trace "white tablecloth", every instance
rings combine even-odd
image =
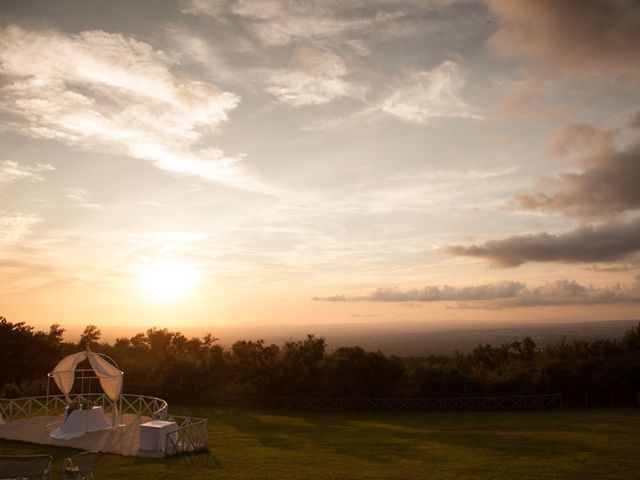
[[[139,426],[140,442],[140,449],[148,451],[164,452],[166,449],[167,434],[173,432],[177,431],[177,423],[158,420],[154,420],[149,422],[144,423]],[[172,438],[177,439],[177,433],[174,433]]]
[[[85,433],[110,429],[111,425],[105,416],[102,407],[96,406],[89,410],[76,409],[68,413],[68,410],[65,410],[65,419],[62,426],[51,433],[50,436],[54,438],[65,439],[75,438],[84,435]]]

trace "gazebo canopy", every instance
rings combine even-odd
[[[114,361],[105,355],[88,351],[72,354],[64,358],[60,361],[49,375],[53,379],[60,390],[69,401],[69,394],[73,387],[75,379],[77,365],[87,358],[100,383],[102,389],[108,398],[113,402],[117,401],[121,395],[123,382],[123,373]]]

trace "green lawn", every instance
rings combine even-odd
[[[625,479],[640,478],[640,410],[609,410],[534,412],[434,413],[371,413],[333,414],[265,411],[204,407],[171,407],[172,413],[208,417],[210,421],[210,454],[158,460],[102,455],[96,468],[97,479],[139,478],[156,479],[326,479],[503,479],[515,480],[538,479]],[[0,453],[48,453],[53,455],[58,470],[64,458],[78,452],[71,450],[0,441]]]

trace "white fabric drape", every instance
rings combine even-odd
[[[59,362],[51,373],[51,375],[61,392],[65,395],[67,402],[70,402],[69,393],[73,387],[75,376],[75,371],[77,364],[86,359],[87,352],[81,352],[67,356]]]
[[[121,371],[105,359],[93,352],[80,352],[68,356],[64,358],[59,362],[51,373],[51,375],[59,389],[69,402],[69,394],[73,386],[75,378],[75,369],[79,363],[88,358],[89,362],[100,382],[101,387],[108,398],[114,403],[120,397],[122,390],[122,383],[123,379]]]
[[[89,361],[99,380],[103,390],[109,399],[114,402],[119,398],[122,390],[122,385],[123,377],[121,371],[102,357],[92,352],[85,352],[88,357]]]
[[[106,395],[112,402],[112,424],[115,429],[120,422],[117,401],[120,396],[122,389],[123,376],[121,371],[102,357],[92,352],[86,352],[91,365],[99,379],[102,388]]]

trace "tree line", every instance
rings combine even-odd
[[[416,357],[388,356],[379,351],[367,351],[357,346],[338,348],[329,352],[325,338],[312,336],[278,345],[259,340],[238,340],[227,349],[212,335],[189,338],[177,331],[153,328],[130,337],[117,338],[114,343],[102,342],[100,328],[88,325],[77,343],[63,341],[64,329],[56,323],[47,331],[38,331],[23,323],[12,323],[0,316],[0,397],[10,397],[43,394],[46,387],[46,375],[62,357],[89,346],[93,351],[104,353],[113,358],[125,373],[124,392],[159,396],[168,400],[211,403],[240,401],[257,403],[278,397],[354,398],[429,398],[562,393],[568,406],[636,403],[640,389],[640,323],[616,340],[570,341],[540,349],[530,337],[496,346],[480,344],[470,352]]]

